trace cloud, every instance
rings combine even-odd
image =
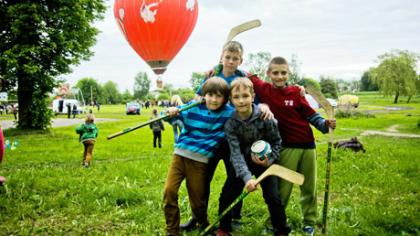
[[[420,53],[420,13],[420,2],[416,0],[378,0],[364,1],[360,0],[346,1],[314,0],[233,0],[229,1],[213,0],[211,1],[199,1],[199,15],[196,27],[188,41],[171,63],[162,78],[165,83],[171,83],[176,87],[189,85],[190,75],[195,71],[204,71],[216,64],[220,56],[222,46],[231,27],[252,19],[259,18],[262,22],[262,27],[240,34],[236,39],[244,45],[245,53],[255,53],[259,51],[268,51],[274,56],[283,56],[289,59],[292,54],[296,54],[301,65],[301,73],[315,78],[322,74],[344,79],[359,79],[364,71],[375,64],[374,60],[380,55],[392,49],[404,49]],[[102,32],[99,36],[97,44],[93,49],[95,56],[75,68],[73,73],[64,77],[74,85],[81,77],[92,77],[103,83],[109,80],[116,82],[121,90],[133,88],[135,74],[145,70],[154,81],[156,77],[150,69],[131,48],[119,30],[113,16],[112,4],[108,1],[109,8],[104,21],[96,24]]]

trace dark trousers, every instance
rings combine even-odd
[[[283,234],[287,235],[290,231],[290,229],[287,225],[286,215],[284,206],[281,201],[278,188],[278,178],[274,176],[268,176],[260,183],[263,193],[264,200],[268,207],[274,231],[274,235]],[[237,178],[234,174],[229,174],[223,187],[219,202],[219,215],[242,193],[245,184],[242,179]],[[227,213],[221,220],[219,228],[226,232],[231,232],[232,230],[231,226],[232,214]],[[258,177],[267,169],[264,167],[248,162],[248,166],[252,174]]]
[[[161,147],[161,131],[153,131],[153,147],[156,148],[156,141],[158,141],[158,145],[160,149]]]
[[[206,209],[207,211],[210,194],[210,185],[213,178],[215,172],[220,161],[223,160],[225,167],[227,175],[232,174],[235,176],[235,174],[233,170],[233,167],[230,161],[230,151],[229,146],[226,140],[224,140],[219,147],[215,152],[215,156],[209,159],[208,165],[207,166],[207,170],[205,190],[205,197],[207,204]],[[241,219],[242,200],[231,210],[233,219]],[[196,218],[194,214],[191,217]]]

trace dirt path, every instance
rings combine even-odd
[[[56,118],[58,119],[53,119],[52,126],[53,128],[58,127],[71,126],[83,123],[84,121],[84,119],[74,119]],[[12,120],[2,120],[1,123],[1,127],[4,129],[15,127],[14,121]],[[95,118],[95,123],[103,122],[116,121],[119,119],[105,118]]]
[[[361,136],[378,135],[391,137],[410,138],[420,138],[420,135],[416,134],[400,133],[399,133],[397,129],[398,125],[393,125],[388,128],[387,131],[368,130],[365,131],[361,133]]]

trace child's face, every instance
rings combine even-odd
[[[270,71],[267,72],[267,76],[271,79],[272,83],[275,88],[282,88],[286,86],[286,83],[289,77],[289,68],[287,64],[273,64],[269,67],[271,67]]]
[[[220,108],[224,103],[225,99],[223,95],[219,92],[215,93],[209,92],[204,95],[206,106],[209,110],[216,110]]]
[[[242,62],[242,57],[240,52],[231,52],[227,50],[225,51],[224,51],[222,55],[221,60],[223,67],[223,71],[224,73],[233,74],[238,67]]]
[[[253,111],[252,110],[252,104],[254,100],[254,95],[255,94],[251,93],[250,89],[244,86],[239,86],[231,91],[231,100],[236,110],[239,114],[248,114]]]

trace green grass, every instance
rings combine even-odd
[[[94,152],[93,166],[87,170],[81,167],[83,146],[79,144],[74,130],[75,126],[55,128],[47,132],[22,132],[14,130],[5,131],[6,139],[20,141],[16,150],[6,150],[5,160],[0,166],[0,174],[7,177],[7,184],[0,188],[0,235],[79,235],[83,234],[102,235],[164,235],[165,222],[162,208],[163,188],[173,149],[173,130],[167,123],[163,135],[163,149],[152,149],[152,132],[147,126],[107,142],[106,136],[148,120],[151,110],[143,110],[140,116],[125,116],[123,106],[101,106],[101,112],[95,112],[96,117],[116,118],[116,121],[97,124],[100,130],[99,137]],[[384,106],[394,106],[391,99],[371,93],[360,95],[361,110],[381,110],[375,114],[375,118],[339,119],[335,139],[346,139],[357,135],[367,150],[365,154],[334,149],[333,154],[328,222],[329,235],[418,235],[420,227],[420,155],[418,151],[420,139],[409,139],[374,136],[358,136],[365,130],[386,130],[389,126],[397,124],[399,132],[420,134],[417,124],[420,113],[420,98],[413,98],[414,103],[399,105],[412,107],[411,110],[386,112]],[[234,235],[261,235],[268,213],[260,191],[248,195],[243,210],[243,229]],[[316,131],[318,158],[318,200],[319,222],[321,219],[325,173],[325,161],[328,137]],[[209,212],[210,221],[214,221],[217,215],[218,199],[225,177],[223,164],[220,164],[212,183]],[[301,235],[301,216],[299,202],[299,189],[295,187],[287,212],[290,224],[295,231],[294,235]],[[180,188],[179,200],[182,222],[189,218],[190,212],[185,185]],[[185,235],[197,235],[196,231]]]

